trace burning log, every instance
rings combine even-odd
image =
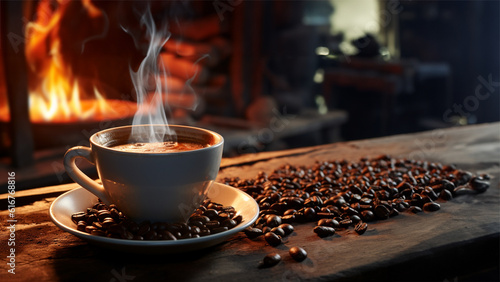
[[[178,23],[172,24],[171,32],[175,35],[185,37],[196,41],[200,41],[225,33],[228,29],[219,18],[216,14],[209,16],[192,21],[181,21]]]
[[[186,80],[171,76],[161,76],[157,75],[155,79],[160,79],[162,84],[162,91],[169,94],[172,93],[195,93],[199,95],[205,96],[216,97],[220,96],[224,92],[226,87],[228,84],[228,76],[223,74],[214,76],[204,85],[188,85]]]
[[[220,37],[216,37],[206,42],[195,42],[172,39],[168,40],[164,49],[185,59],[195,62],[204,56],[208,56],[198,62],[201,64],[210,67],[216,66],[223,60],[229,56],[231,52],[231,45],[227,39]]]
[[[192,42],[174,39],[169,39],[164,46],[166,50],[176,54],[180,56],[188,58],[193,57],[200,57],[206,54],[212,55],[210,54],[213,52],[211,44],[196,42]]]
[[[186,80],[172,76],[156,75],[154,79],[155,81],[160,80],[162,85],[162,91],[169,93],[177,92],[181,92],[185,91],[186,85]]]
[[[161,54],[159,59],[165,66],[170,75],[186,80],[192,79],[192,82],[196,84],[202,84],[206,83],[209,78],[209,72],[207,68],[198,64],[194,64],[190,61],[182,58],[176,57],[175,55],[168,53]]]
[[[164,103],[168,105],[172,108],[192,109],[196,108],[197,105],[199,101],[199,98],[193,93],[167,93],[169,94],[163,96]]]

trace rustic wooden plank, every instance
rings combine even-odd
[[[489,173],[492,177],[491,188],[482,194],[461,196],[442,204],[439,212],[414,214],[404,213],[388,220],[371,223],[367,232],[362,237],[351,231],[340,231],[333,237],[320,239],[311,231],[313,223],[296,225],[296,232],[288,237],[284,244],[275,248],[265,244],[262,239],[250,240],[240,233],[224,243],[208,249],[185,254],[151,256],[119,253],[91,245],[60,230],[51,223],[46,210],[55,197],[47,198],[16,208],[16,280],[119,280],[117,276],[136,281],[163,279],[200,281],[243,280],[286,281],[313,280],[346,281],[428,279],[439,281],[452,281],[479,269],[498,267],[500,220],[498,209],[500,205],[500,123],[474,126],[334,144],[291,151],[262,153],[253,156],[259,161],[253,161],[249,155],[232,160],[234,165],[222,169],[218,179],[231,176],[254,177],[259,170],[269,171],[286,163],[309,165],[318,160],[343,159],[356,160],[364,156],[372,156],[385,153],[400,157],[410,157],[455,164],[474,173]],[[277,252],[283,256],[283,261],[274,268],[258,269],[258,262],[269,252]],[[302,246],[309,252],[308,258],[300,264],[288,258],[287,251],[290,246]],[[67,185],[63,187],[49,187],[37,191],[61,191],[73,186]],[[0,277],[2,281],[12,278],[4,265]],[[7,242],[9,234],[3,225],[0,242]],[[9,251],[6,243],[1,243],[0,253],[5,254]],[[0,220],[6,222],[8,211],[0,211]],[[238,159],[242,165],[236,166]]]
[[[37,196],[42,196],[48,194],[66,192],[76,188],[80,186],[79,185],[75,183],[68,183],[70,184],[65,184],[52,186],[33,189],[20,191],[15,193],[18,198],[24,197]],[[8,193],[4,194],[0,194],[0,200],[4,200],[8,198]]]

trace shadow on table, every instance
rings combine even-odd
[[[175,254],[149,255],[151,254],[132,254],[103,248],[90,244],[85,244],[58,249],[54,257],[58,258],[53,260],[53,266],[59,280],[84,281],[151,281],[159,279],[165,280],[166,279],[175,281],[182,280],[190,280],[196,277],[200,278],[200,273],[206,272],[210,265],[206,263],[218,253],[224,244],[224,243],[204,249],[185,253]],[[203,259],[203,263],[198,263]]]
[[[500,264],[499,260],[500,254],[500,235],[496,233],[466,241],[454,243],[436,248],[430,249],[424,247],[425,243],[417,245],[404,251],[412,255],[394,258],[390,261],[382,261],[374,268],[356,269],[355,274],[345,278],[336,280],[341,282],[366,281],[368,276],[373,281],[461,281],[499,281],[500,277]],[[433,239],[439,240],[448,238],[453,235],[445,234],[438,238]]]

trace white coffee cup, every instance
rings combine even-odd
[[[194,127],[170,125],[169,128],[176,133],[178,142],[194,142],[209,145],[200,149],[176,152],[158,153],[126,151],[111,148],[112,146],[129,143],[133,125],[107,129],[94,134],[90,138],[90,147],[77,146],[68,150],[64,157],[64,165],[67,172],[73,180],[98,197],[106,204],[114,204],[128,217],[136,221],[151,220],[149,221],[175,222],[186,221],[193,211],[203,202],[211,185],[217,176],[222,156],[224,140],[221,135],[208,130]],[[93,180],[83,173],[75,164],[76,158],[83,158],[96,165],[102,185]],[[152,125],[155,131],[165,131],[164,125]]]

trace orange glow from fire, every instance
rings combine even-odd
[[[136,107],[135,103],[126,101],[114,100],[106,100],[95,85],[84,85],[83,81],[89,84],[88,80],[80,79],[75,76],[71,66],[65,61],[61,49],[62,40],[73,40],[69,38],[60,38],[61,20],[63,13],[70,9],[71,1],[59,1],[59,7],[54,10],[49,9],[46,1],[41,1],[37,11],[37,20],[29,23],[26,30],[26,55],[29,71],[29,104],[30,120],[35,123],[51,122],[58,123],[81,121],[94,121],[123,118],[134,114]],[[93,5],[91,1],[85,0],[80,3],[84,11],[90,19],[101,17],[103,13]]]

